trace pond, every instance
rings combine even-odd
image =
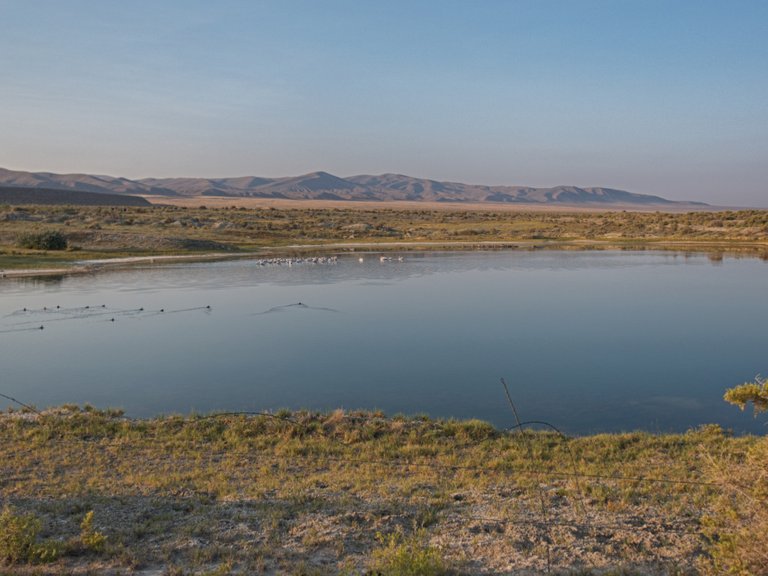
[[[637,251],[538,251],[364,253],[340,254],[335,260],[272,262],[249,260],[151,266],[54,279],[0,280],[0,392],[41,408],[71,402],[123,408],[129,416],[215,411],[295,409],[381,409],[388,415],[424,413],[437,417],[480,418],[506,428],[514,423],[500,380],[504,377],[523,420],[546,420],[569,434],[630,430],[681,431],[706,423],[718,423],[737,432],[765,433],[765,422],[722,402],[723,390],[767,372],[768,264],[756,258],[711,259],[702,254]],[[0,408],[12,404],[0,397]]]

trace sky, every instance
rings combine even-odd
[[[679,200],[698,200],[720,205],[768,207],[768,3],[764,0],[386,0],[163,0],[0,0],[0,167],[16,170],[106,174],[131,178],[156,177],[293,176],[321,169],[340,176],[392,173],[477,184],[607,186]]]

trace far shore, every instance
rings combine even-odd
[[[720,259],[724,253],[757,253],[768,260],[768,210],[720,211],[714,207],[697,207],[698,211],[679,212],[676,205],[586,207],[521,204],[301,201],[251,198],[152,198],[157,204],[146,207],[48,206],[0,207],[0,278],[81,274],[129,266],[239,258],[281,257],[296,254],[322,255],[356,251],[411,250],[602,249],[679,250],[710,252]],[[65,237],[65,249],[40,243],[49,234]]]
[[[169,264],[181,262],[196,262],[267,258],[283,256],[287,253],[323,253],[333,251],[356,251],[379,252],[398,250],[418,250],[425,251],[443,249],[449,251],[472,250],[592,249],[597,250],[631,248],[657,250],[680,250],[724,254],[737,249],[765,249],[765,244],[758,242],[728,243],[685,241],[635,241],[628,243],[618,243],[614,241],[585,240],[563,241],[522,241],[433,241],[351,242],[320,244],[296,244],[279,247],[267,247],[257,251],[233,252],[219,252],[188,254],[164,254],[80,260],[74,261],[68,266],[41,268],[0,269],[0,279],[91,274],[101,271],[125,268],[143,264]]]
[[[199,208],[203,206],[214,208],[238,208],[313,209],[393,210],[446,211],[528,212],[574,212],[585,213],[626,211],[643,213],[656,212],[678,213],[691,212],[715,212],[729,210],[741,210],[750,208],[680,203],[662,204],[565,204],[482,202],[462,202],[390,201],[311,200],[224,196],[171,196],[141,195],[152,204]]]

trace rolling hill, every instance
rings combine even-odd
[[[397,174],[367,175],[340,177],[321,171],[293,177],[269,178],[252,176],[223,178],[148,178],[135,180],[101,175],[38,173],[13,171],[0,168],[0,186],[20,188],[74,191],[102,194],[113,194],[135,196],[215,196],[271,198],[307,200],[401,201],[589,205],[703,205],[703,203],[676,202],[657,196],[640,194],[604,187],[555,186],[549,189],[523,186],[491,186],[439,181]]]

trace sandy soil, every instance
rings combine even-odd
[[[294,200],[263,198],[203,196],[195,197],[173,197],[148,195],[143,197],[153,204],[162,204],[178,206],[195,207],[205,206],[215,208],[229,207],[291,209],[348,209],[371,210],[381,209],[396,210],[433,211],[437,210],[448,211],[532,212],[612,212],[621,211],[644,212],[667,212],[674,213],[700,211],[717,211],[731,209],[724,207],[688,205],[656,205],[640,206],[632,204],[613,204],[609,206],[589,205],[591,206],[562,204],[555,205],[533,204],[419,202],[396,201],[386,202],[376,202],[317,200]]]

